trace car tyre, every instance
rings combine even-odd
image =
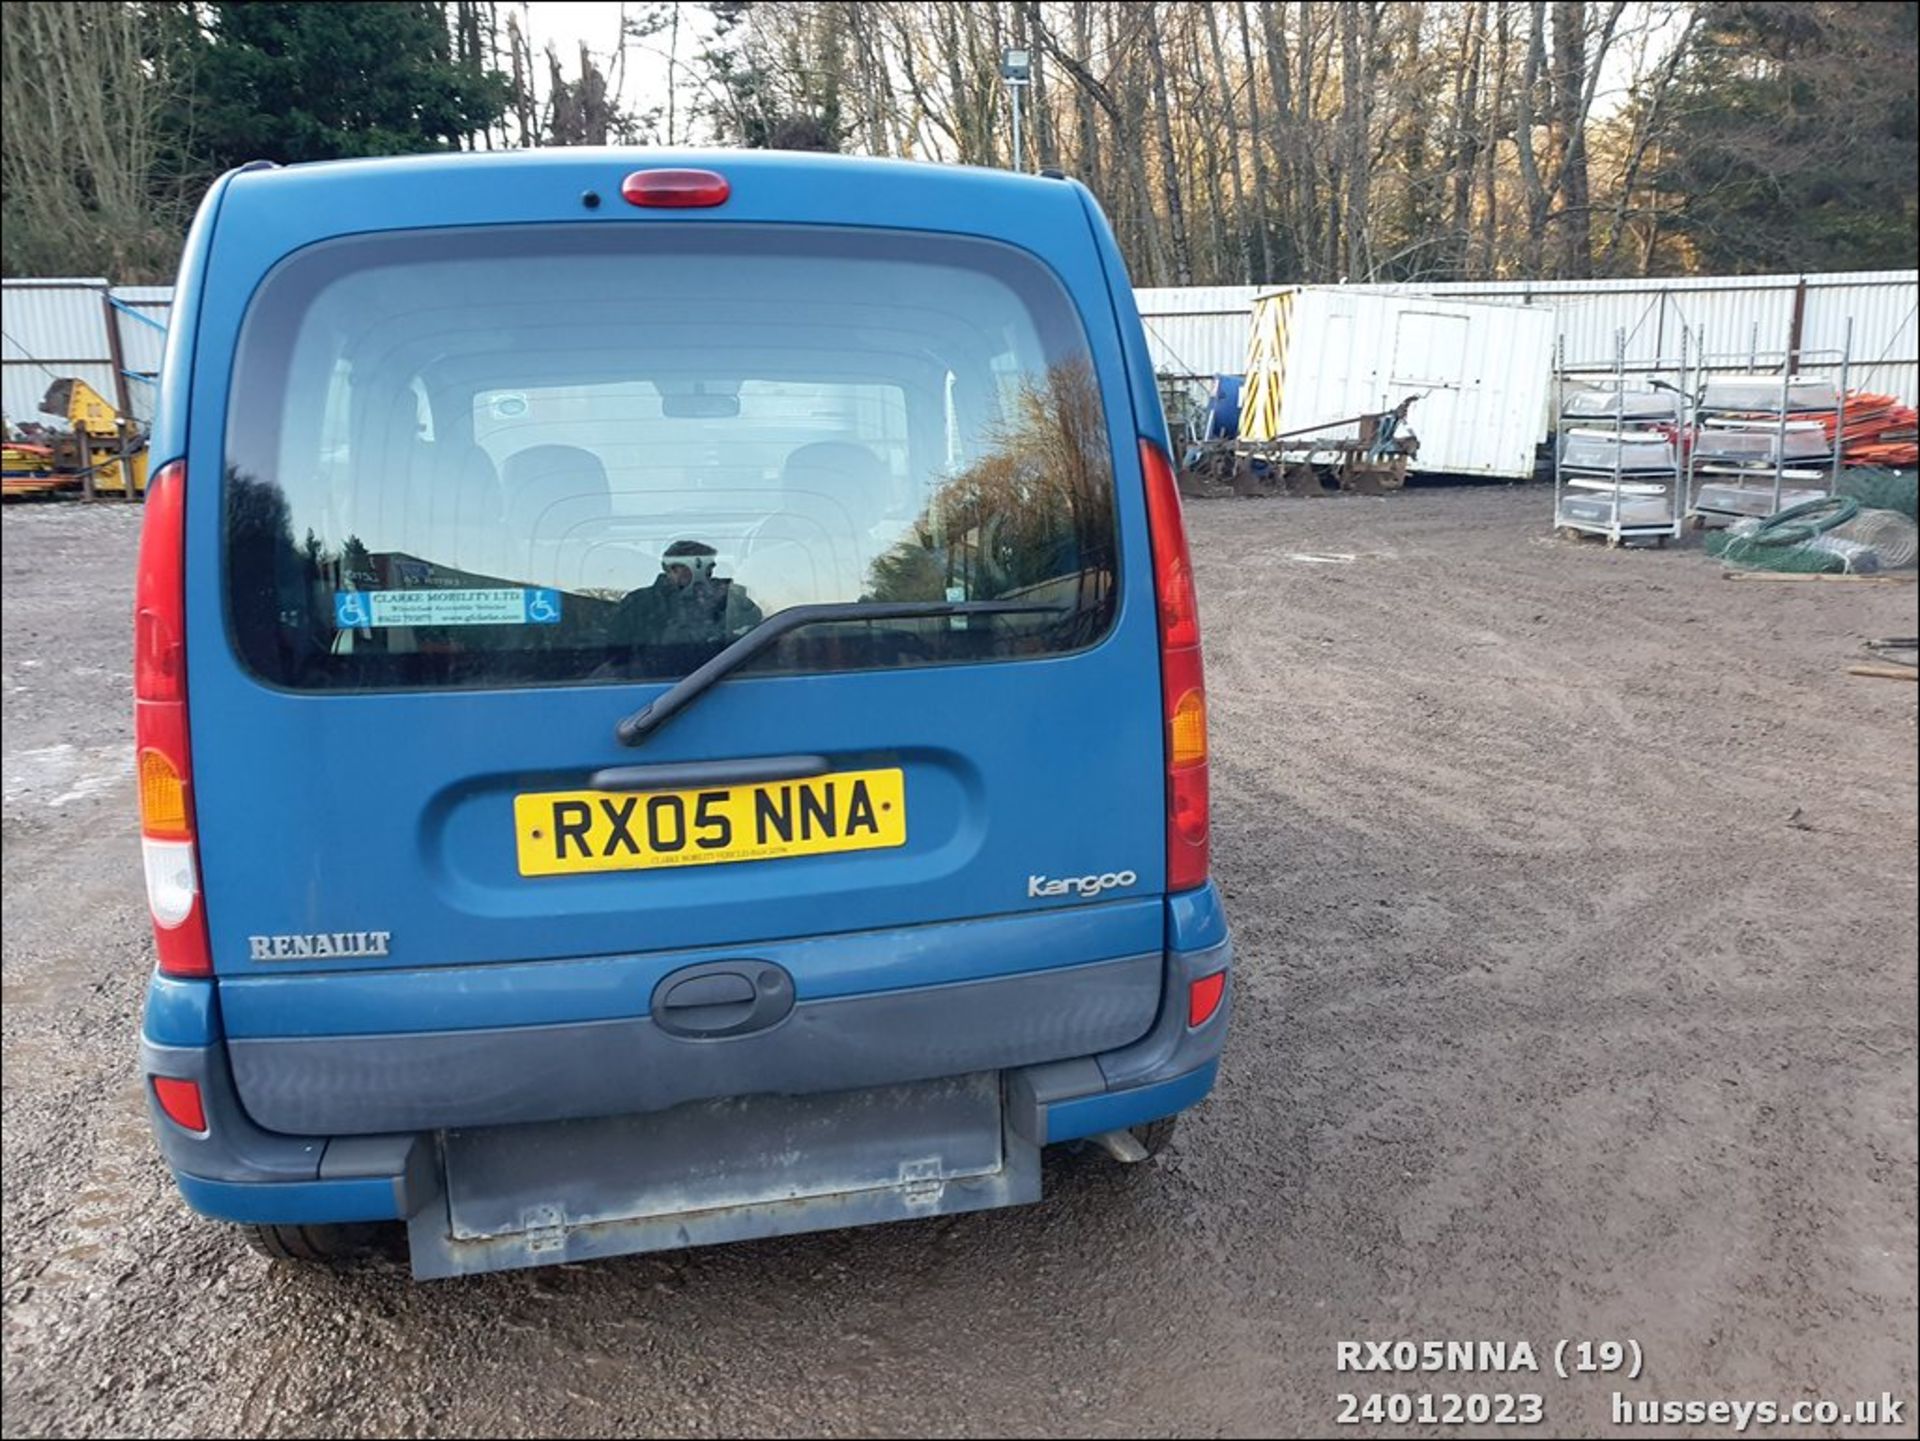
[[[316,1264],[345,1265],[389,1251],[390,1228],[371,1223],[342,1223],[337,1224],[285,1225],[275,1224],[245,1225],[240,1228],[252,1249],[274,1260],[288,1260]]]
[[[1177,1114],[1132,1127],[1130,1131],[1146,1152],[1146,1159],[1151,1159],[1159,1155],[1170,1145],[1177,1130],[1179,1118]]]

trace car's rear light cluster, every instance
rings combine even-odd
[[[1171,892],[1199,887],[1207,882],[1210,864],[1208,762],[1205,694],[1196,595],[1177,487],[1169,459],[1157,443],[1143,439],[1140,453],[1145,480],[1158,611],[1167,759],[1167,885]]]
[[[135,742],[145,879],[161,971],[174,976],[203,976],[211,973],[210,949],[198,878],[189,758],[185,653],[185,469],[177,461],[159,470],[148,487],[136,578],[134,682],[135,694]]]

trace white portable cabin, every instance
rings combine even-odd
[[[1242,441],[1267,441],[1333,421],[1389,410],[1415,395],[1405,426],[1420,439],[1413,471],[1527,479],[1535,472],[1536,447],[1545,436],[1555,313],[1545,306],[1445,299],[1348,286],[1298,286],[1263,294],[1254,300],[1239,432]],[[1358,435],[1357,424],[1324,431],[1328,438]]]

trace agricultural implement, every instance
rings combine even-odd
[[[32,436],[7,434],[4,450],[4,492],[8,497],[77,492],[89,498],[101,494],[117,494],[131,499],[145,493],[148,463],[147,436],[133,419],[123,416],[91,386],[76,378],[55,379],[41,401],[40,411],[68,422],[68,431],[35,426]]]
[[[1390,410],[1351,416],[1287,432],[1264,441],[1235,438],[1201,441],[1190,447],[1183,458],[1181,480],[1185,489],[1196,495],[1218,494],[1223,487],[1240,497],[1278,494],[1316,496],[1342,491],[1377,495],[1402,488],[1420,441],[1406,423],[1409,409],[1419,397],[1410,395]],[[1327,433],[1349,429],[1357,432],[1346,436]]]

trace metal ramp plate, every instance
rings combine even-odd
[[[657,1113],[548,1124],[445,1132],[440,1137],[442,1190],[408,1223],[415,1275],[424,1279],[999,1207],[1039,1199],[1039,1149],[1004,1125],[1000,1075],[992,1072],[963,1077],[814,1096],[759,1096],[690,1103]]]

